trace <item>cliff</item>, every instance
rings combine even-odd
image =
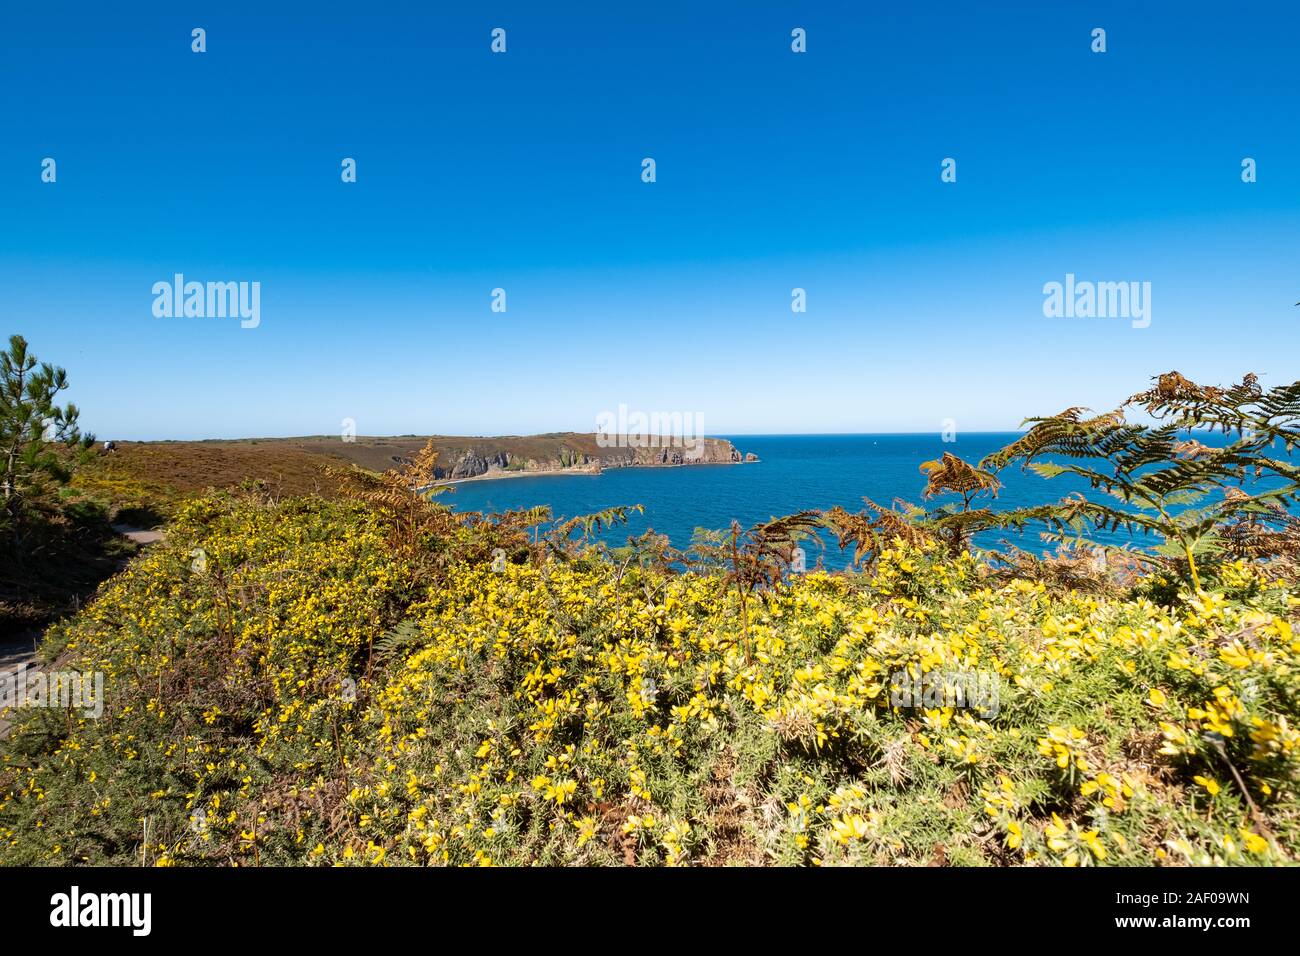
[[[757,460],[754,455],[745,456],[726,440],[708,437],[692,448],[670,446],[666,441],[659,447],[602,447],[593,435],[565,434],[553,436],[536,436],[532,439],[504,438],[463,439],[465,446],[457,446],[454,439],[435,439],[443,456],[437,472],[439,479],[452,481],[487,476],[557,472],[596,473],[609,468],[682,466],[696,464],[730,464]],[[554,446],[548,449],[535,447],[536,439],[550,438]],[[533,447],[518,447],[523,440],[533,443]]]
[[[334,494],[338,482],[328,473],[354,465],[381,472],[416,454],[430,438],[425,436],[351,437],[319,436],[192,441],[120,442],[114,453],[96,458],[97,466],[80,471],[77,486],[125,499],[133,507],[144,501],[170,503],[209,489],[237,488],[250,480],[262,481],[282,495]],[[690,459],[689,450],[677,448],[603,448],[591,433],[556,433],[530,436],[471,437],[431,436],[440,453],[440,479],[444,481],[550,472],[597,473],[605,468],[733,463],[755,458],[743,455],[724,439],[704,439],[698,458]]]

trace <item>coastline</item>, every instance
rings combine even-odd
[[[737,465],[754,464],[759,462],[747,462],[741,461],[697,462],[678,464],[648,464],[619,466],[615,468],[606,468],[598,465],[561,469],[511,471],[504,469],[491,470],[480,475],[454,479],[442,479],[434,482],[425,488],[431,488],[480,481],[549,476],[599,476],[607,470],[662,470],[718,466],[728,467]]]
[[[453,479],[441,479],[426,487],[437,487],[489,480],[495,480],[544,476],[550,475],[555,476],[585,475],[596,476],[602,473],[603,469],[598,466],[583,466],[575,468],[540,470],[523,470],[513,471],[506,469],[494,469],[479,475],[465,477]]]

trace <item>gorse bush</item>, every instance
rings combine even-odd
[[[683,555],[651,532],[616,549],[586,539],[627,511],[556,522],[546,510],[498,516],[455,515],[400,484],[361,480],[353,502],[219,494],[181,506],[166,539],[105,585],[92,605],[50,633],[45,649],[63,668],[105,673],[104,716],[45,708],[19,710],[0,750],[0,863],[291,864],[349,865],[642,864],[1270,865],[1292,862],[1300,843],[1300,697],[1299,587],[1265,534],[1288,534],[1274,510],[1247,513],[1268,521],[1260,555],[1234,554],[1233,533],[1215,547],[1174,554],[1139,561],[1129,581],[1072,560],[985,562],[962,545],[995,485],[994,468],[944,460],[927,469],[932,493],[962,495],[961,504],[916,515],[907,508],[809,513],[707,536]],[[822,529],[856,552],[857,569],[792,573],[796,544]]]
[[[1296,848],[1297,643],[1291,623],[1300,595],[1241,562],[1230,595],[1209,594],[1175,610],[1144,600],[1057,593],[1023,578],[991,586],[981,565],[932,545],[885,549],[870,576],[813,573],[778,583],[751,610],[748,663],[737,592],[717,575],[618,568],[608,560],[459,566],[409,606],[409,569],[387,557],[386,533],[365,511],[338,504],[212,499],[189,506],[168,540],[110,583],[94,604],[56,634],[67,666],[106,673],[108,692],[102,719],[43,709],[18,711],[0,774],[0,859],[7,863],[907,863],[1278,863]],[[894,707],[890,687],[908,670],[917,676],[979,670],[998,682],[996,714],[949,706]],[[372,644],[401,625],[405,637],[382,654]]]

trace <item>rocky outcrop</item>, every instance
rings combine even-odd
[[[697,464],[731,464],[758,461],[754,454],[743,455],[729,441],[709,437],[687,445],[665,438],[639,441],[630,446],[616,442],[612,447],[597,447],[594,453],[581,451],[564,445],[550,458],[519,457],[508,452],[479,448],[457,450],[443,456],[444,464],[438,466],[434,473],[439,480],[456,481],[491,475],[503,476],[510,473],[582,472],[591,473],[608,468],[681,466]]]
[[[506,470],[510,464],[510,455],[504,451],[489,455],[478,455],[471,451],[453,462],[449,467],[438,466],[435,470],[435,476],[441,479],[456,480],[480,476],[493,469]]]
[[[741,454],[727,440],[707,438],[687,446],[665,440],[660,444],[638,445],[631,447],[614,447],[603,449],[599,460],[603,467],[635,467],[738,463],[743,461]]]

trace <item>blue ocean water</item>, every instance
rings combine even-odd
[[[972,463],[1018,438],[1017,433],[967,433],[946,444],[938,433],[927,434],[726,436],[740,451],[757,453],[761,461],[747,464],[613,469],[598,475],[544,475],[465,482],[439,500],[459,510],[491,512],[549,504],[557,517],[572,517],[619,505],[644,504],[645,513],[603,535],[607,543],[620,544],[649,528],[668,535],[675,548],[688,547],[696,528],[722,529],[734,519],[746,526],[802,510],[841,506],[853,512],[861,509],[864,495],[883,505],[900,498],[919,504],[925,481],[919,465],[948,451]],[[993,506],[1000,510],[1055,501],[1076,490],[1093,495],[1085,482],[1070,475],[1048,480],[1014,466],[998,475],[1005,484]],[[1036,553],[1056,548],[1041,541],[1036,531],[998,532],[983,534],[978,544],[993,548],[1004,538]],[[847,561],[831,537],[824,535],[825,552],[806,544],[810,567],[820,556],[827,567],[842,567]],[[1120,545],[1132,540],[1126,533],[1091,533],[1090,538]]]

